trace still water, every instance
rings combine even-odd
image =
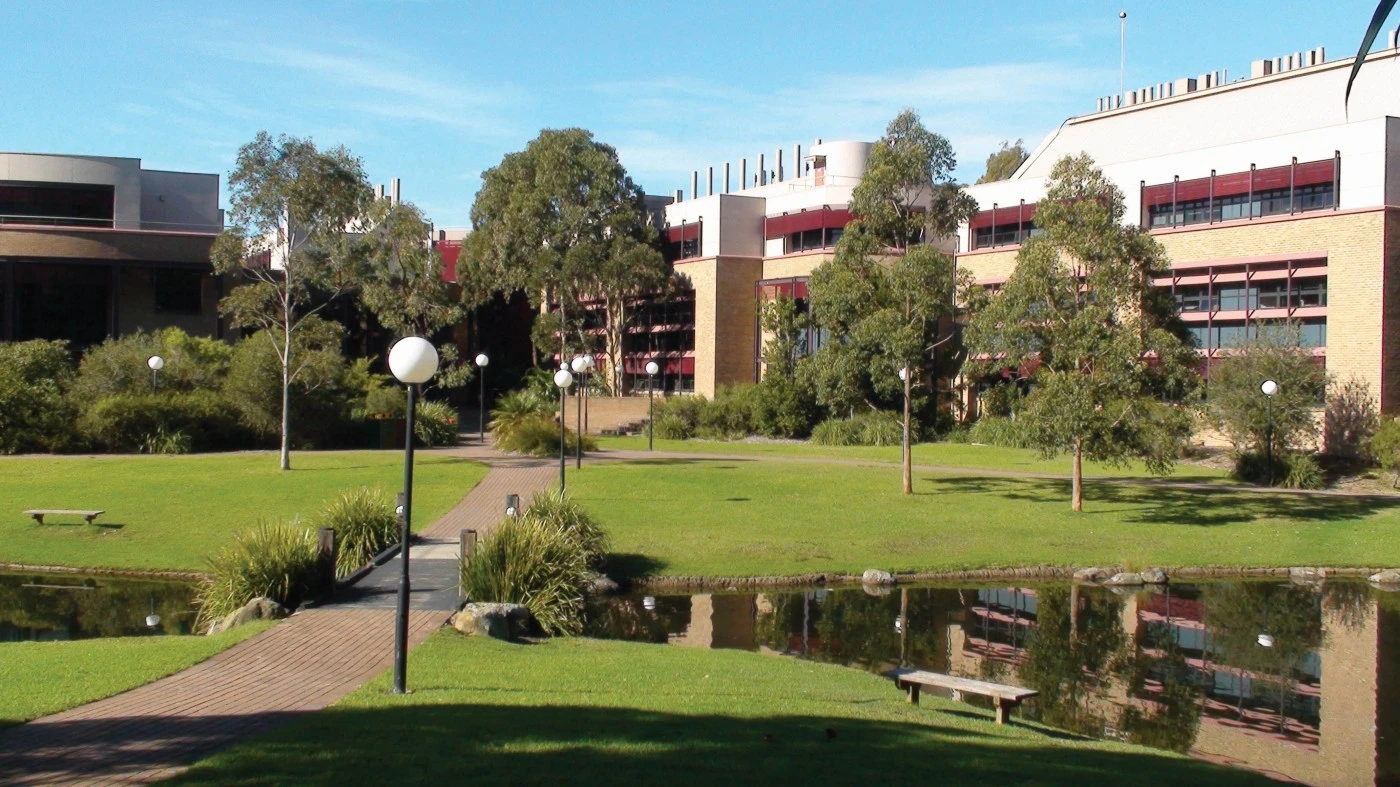
[[[1400,593],[1385,593],[1360,583],[1219,582],[1118,593],[1106,589],[1063,585],[907,588],[878,595],[859,589],[614,598],[591,607],[588,635],[694,647],[748,649],[842,664],[879,672],[901,665],[1036,689],[1041,695],[1022,706],[1019,716],[1087,735],[1168,749],[1308,783],[1345,785],[1400,784]]]
[[[124,579],[101,576],[34,572],[30,573],[0,573],[0,642],[31,640],[59,640],[191,633],[194,621],[194,587],[191,583]]]

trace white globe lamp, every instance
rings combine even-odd
[[[649,361],[645,367],[646,373],[649,375],[656,375],[660,370],[659,365],[654,361]]]
[[[152,355],[147,360],[148,367],[153,371],[158,371],[162,370],[165,364],[165,359],[159,355]]]
[[[422,337],[410,336],[397,341],[390,350],[388,359],[391,372],[399,381],[409,385],[426,383],[436,373],[439,361],[438,353],[432,344]]]

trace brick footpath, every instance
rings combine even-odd
[[[0,785],[111,785],[142,784],[173,776],[201,759],[301,715],[327,707],[392,665],[394,610],[366,603],[336,604],[303,610],[271,629],[179,673],[121,694],[20,725],[0,734]],[[486,447],[456,449],[451,453],[490,463],[488,475],[456,506],[423,533],[430,538],[455,537],[463,527],[485,532],[502,518],[505,494],[518,493],[525,503],[556,479],[557,467],[546,461],[505,457]],[[448,612],[416,609],[409,614],[410,647],[419,644],[446,621]]]

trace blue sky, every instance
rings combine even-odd
[[[1032,146],[1066,117],[1087,112],[1118,87],[1118,10],[1128,10],[1128,89],[1223,68],[1233,77],[1246,74],[1250,60],[1324,45],[1330,60],[1350,55],[1374,7],[1374,0],[1328,2],[1057,2],[761,3],[476,3],[422,0],[350,0],[346,2],[86,3],[0,1],[0,150],[141,157],[148,168],[228,173],[239,146],[261,129],[313,137],[319,144],[344,144],[363,159],[375,183],[402,177],[405,199],[418,203],[439,226],[466,226],[481,171],[523,146],[543,127],[583,126],[619,149],[624,165],[650,193],[666,194],[687,184],[689,171],[822,139],[874,138],[901,107],[911,106],[956,146],[962,178],[974,179],[999,140],[1022,137]]]

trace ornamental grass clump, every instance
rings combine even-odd
[[[516,603],[526,606],[544,631],[558,636],[581,633],[584,594],[591,577],[587,556],[575,535],[538,517],[523,516],[504,520],[474,548],[461,564],[461,585],[466,596],[472,601]]]
[[[373,557],[400,540],[400,526],[391,504],[381,492],[363,486],[345,491],[325,507],[316,517],[314,525],[335,530],[337,545],[336,577],[344,577],[370,562]]]
[[[552,527],[571,537],[584,554],[587,564],[594,568],[601,564],[607,550],[607,536],[601,527],[583,507],[556,489],[536,495],[531,504],[523,514],[524,518],[536,521],[543,527]]]
[[[207,576],[201,581],[197,594],[198,627],[202,629],[258,598],[267,597],[292,610],[317,591],[317,541],[313,531],[295,524],[263,522],[251,529],[235,534],[233,542],[208,560]]]
[[[506,431],[500,431],[493,425],[497,448],[504,452],[535,456],[557,456],[560,451],[560,431],[558,422],[549,414],[538,414],[524,418]],[[573,430],[565,429],[564,452],[574,453],[577,436]],[[583,450],[588,451],[596,450],[597,442],[586,434],[583,438]]]

